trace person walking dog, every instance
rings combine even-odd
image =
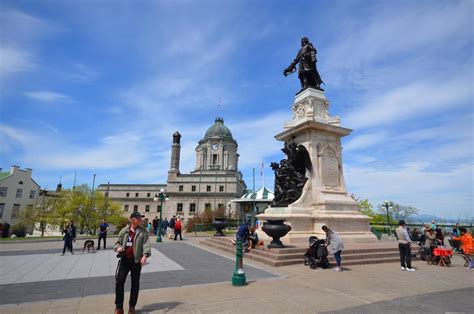
[[[120,257],[117,267],[115,279],[116,279],[115,290],[115,306],[116,304],[115,314],[123,314],[124,290],[124,286],[128,273],[131,272],[131,289],[129,303],[129,314],[135,313],[135,307],[137,303],[139,291],[139,284],[141,271],[142,267],[146,264],[147,258],[151,256],[151,252],[149,234],[147,230],[141,226],[143,216],[138,212],[133,212],[130,216],[130,224],[123,228],[120,232],[116,243],[113,249],[118,253],[117,257]]]
[[[395,233],[398,241],[399,247],[401,267],[401,271],[410,271],[412,272],[416,270],[411,267],[411,240],[408,233],[406,229],[406,224],[404,220],[399,220],[399,227],[395,228]]]
[[[75,241],[76,235],[76,228],[74,225],[72,220],[70,220],[67,225],[62,231],[63,235],[64,245],[62,255],[65,255],[66,249],[67,248],[70,250],[71,254],[74,254],[73,249],[73,241]]]

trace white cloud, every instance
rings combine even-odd
[[[70,99],[69,97],[63,94],[55,92],[49,91],[30,91],[23,93],[28,97],[36,101],[47,103],[52,103],[69,101]]]
[[[19,72],[26,72],[31,71],[35,69],[36,65],[31,54],[23,50],[11,47],[7,47],[2,45],[0,48],[0,79],[3,80],[12,74]]]
[[[387,169],[374,167],[369,165],[365,167],[353,167],[345,164],[345,177],[349,193],[354,192],[362,198],[368,198],[373,205],[382,203],[386,198],[402,204],[414,206],[424,213],[432,213],[448,217],[455,217],[471,211],[471,205],[473,201],[472,189],[474,176],[472,163],[455,165],[450,171],[427,171],[425,162],[414,162],[400,165],[395,169]]]
[[[439,112],[452,110],[457,106],[461,106],[472,105],[473,97],[473,92],[469,76],[460,76],[443,83],[443,88],[440,88],[439,82],[428,81],[416,82],[411,82],[403,86],[394,88],[388,92],[376,95],[366,104],[347,114],[347,116],[344,120],[345,124],[351,128],[355,128],[359,129],[377,126],[384,126],[394,124],[405,120],[415,118],[422,119]]]
[[[75,82],[80,82],[82,83],[95,81],[100,75],[98,71],[97,71],[93,68],[87,65],[81,63],[75,62],[76,63],[72,63],[72,69],[68,71],[65,75],[66,78]]]
[[[383,132],[376,132],[378,133],[370,134],[365,134],[354,137],[352,139],[351,138],[347,144],[343,145],[344,151],[359,150],[364,149],[383,142],[386,141],[387,135],[387,133]]]

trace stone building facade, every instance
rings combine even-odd
[[[21,169],[17,166],[11,166],[10,172],[2,172],[0,168],[0,222],[7,222],[12,226],[18,223],[19,212],[31,206],[35,206],[38,201],[40,192],[40,187],[32,178],[32,168]]]
[[[204,138],[199,141],[196,150],[196,162],[195,169],[190,173],[184,174],[179,171],[180,162],[181,136],[178,131],[173,134],[173,142],[171,148],[171,162],[166,184],[102,184],[98,186],[98,190],[103,192],[112,200],[121,204],[125,215],[129,215],[132,211],[140,211],[150,220],[159,215],[161,202],[153,200],[160,190],[164,188],[167,198],[163,203],[163,217],[169,218],[174,215],[178,215],[186,219],[193,216],[197,212],[201,212],[206,208],[215,209],[219,207],[234,212],[234,204],[229,201],[243,195],[246,189],[246,185],[238,168],[238,162],[237,143],[229,129],[225,126],[222,118],[216,118],[215,123],[206,132]]]

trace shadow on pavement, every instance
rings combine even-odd
[[[164,302],[160,303],[155,303],[146,305],[136,311],[138,313],[146,313],[155,311],[160,310],[168,311],[173,309],[182,304],[181,302]]]

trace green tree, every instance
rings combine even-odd
[[[41,237],[44,237],[44,233],[47,225],[53,223],[53,219],[52,200],[47,195],[47,191],[43,189],[40,193],[40,201],[38,205],[29,206],[24,210],[20,211],[19,216],[20,223],[30,230],[36,230],[41,232]]]
[[[42,219],[39,214],[31,215],[31,222],[38,222],[42,221],[48,224],[63,227],[68,220],[73,220],[81,233],[95,234],[98,227],[104,218],[110,223],[119,227],[124,225],[129,220],[123,216],[120,205],[106,198],[103,193],[96,191],[92,194],[92,190],[86,185],[81,185],[72,190],[65,190],[53,193],[46,198],[47,202],[46,206],[48,214],[47,220]],[[34,210],[39,212],[39,208]]]
[[[373,207],[370,203],[368,199],[363,199],[365,200],[357,200],[358,206],[361,213],[372,218],[370,222],[373,223],[382,223],[385,221],[384,220],[383,216],[379,213],[374,212]]]
[[[405,220],[409,217],[418,213],[418,210],[414,207],[401,205],[395,202],[391,201],[389,201],[388,212],[391,222],[392,223],[397,222],[402,219]],[[378,207],[379,213],[386,216],[387,210],[385,204],[379,204]]]

